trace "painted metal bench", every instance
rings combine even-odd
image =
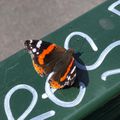
[[[74,48],[76,52],[80,52],[81,54],[79,58],[81,62],[80,63],[76,62],[77,66],[81,68],[79,74],[79,78],[85,86],[81,86],[81,89],[73,87],[68,89],[64,89],[55,91],[56,100],[49,99],[45,92],[45,86],[46,78],[42,78],[37,75],[33,68],[30,57],[24,50],[19,51],[16,54],[1,62],[0,63],[0,120],[12,120],[16,119],[21,120],[26,119],[37,120],[50,118],[48,119],[53,120],[73,120],[82,119],[86,117],[86,116],[102,106],[109,101],[114,97],[120,94],[120,60],[120,17],[120,0],[111,0],[104,3],[85,14],[81,16],[69,23],[52,33],[41,39],[55,43],[66,48],[70,47]],[[83,98],[77,97],[80,92]],[[74,102],[77,104],[73,104],[73,100]],[[58,100],[58,102],[55,101]]]

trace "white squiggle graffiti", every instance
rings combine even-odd
[[[69,43],[71,39],[73,36],[77,36],[77,35],[82,37],[86,39],[86,40],[90,45],[94,51],[97,51],[98,49],[96,45],[92,39],[91,37],[90,37],[86,34],[82,32],[76,32],[78,31],[74,32],[73,32],[69,34],[65,40],[64,44],[64,48],[68,50],[69,48]]]
[[[97,67],[99,67],[105,58],[112,49],[120,45],[120,40],[116,41],[110,44],[109,46],[106,47],[105,49],[103,50],[103,52],[100,54],[100,56],[99,56],[98,60],[92,65],[91,66],[86,66],[87,70],[93,70],[96,69]],[[111,71],[111,73],[107,72],[107,76],[112,75],[112,73],[113,71]],[[105,76],[106,75],[106,73],[101,76]],[[117,74],[117,72],[120,73],[117,71],[115,74]],[[114,74],[114,73],[113,74]]]
[[[29,120],[44,120],[55,115],[55,111],[54,110],[50,110],[52,111],[49,111],[40,115],[37,116]]]
[[[105,58],[112,49],[119,45],[120,45],[120,40],[119,40],[115,42],[110,44],[108,47],[106,47],[100,55],[97,61],[93,64],[88,66],[84,66],[80,64],[80,63],[76,61],[77,68],[78,67],[81,69],[86,70],[84,69],[89,70],[93,70],[99,67],[102,63]],[[86,67],[86,68],[85,69],[85,67]]]
[[[106,81],[107,77],[113,75],[120,73],[120,69],[113,69],[115,70],[110,70],[105,72],[101,75],[101,79],[105,81]]]
[[[114,8],[118,5],[120,5],[120,0],[119,0],[117,1],[108,7],[108,10],[118,15],[119,17],[120,15],[120,11]]]
[[[4,102],[5,113],[6,113],[8,120],[15,120],[12,114],[10,106],[10,99],[13,93],[18,90],[21,89],[25,89],[28,90],[31,94],[32,92],[33,97],[32,101],[28,108],[27,109],[17,120],[24,120],[30,113],[33,109],[36,104],[38,99],[38,95],[35,89],[32,87],[28,85],[24,84],[19,84],[21,85],[18,85],[14,87],[6,94]],[[55,111],[53,110],[49,110],[51,111],[46,112],[31,119],[32,120],[42,120],[46,119],[55,115]]]
[[[94,64],[87,66],[85,66],[81,64],[77,61],[74,62],[76,62],[76,66],[79,68],[83,70],[93,70],[97,68],[101,65],[105,58],[112,49],[120,45],[120,40],[117,41],[112,43],[107,47],[106,47],[100,55],[96,62]],[[98,50],[97,47],[94,42],[90,37],[89,39],[89,36],[84,33],[80,32],[73,32],[69,34],[65,41],[64,46],[65,49],[69,49],[69,44],[70,40],[73,36],[78,35],[82,36],[83,38],[87,38],[86,39],[94,51],[97,51]],[[101,79],[106,80],[106,79],[108,76],[120,73],[120,69],[116,69],[114,70],[106,71],[106,72],[102,74]],[[117,2],[115,5],[115,7],[117,3],[118,6],[118,4]],[[119,4],[120,4],[120,0],[119,0]]]
[[[86,67],[87,70],[93,70],[99,67],[102,63],[105,58],[112,49],[120,45],[120,40],[116,41],[112,43],[104,49],[102,53],[100,55],[98,59],[93,65],[87,66]],[[79,68],[81,65],[82,64],[78,64]]]
[[[6,94],[4,102],[5,113],[6,113],[8,120],[15,120],[12,114],[10,106],[10,99],[13,93],[18,90],[21,89],[25,89],[32,93],[33,97],[32,101],[28,108],[26,110],[17,120],[24,120],[32,110],[36,104],[38,97],[38,95],[35,89],[30,86],[29,86],[25,84],[20,84],[22,85],[18,85],[14,87]]]
[[[96,45],[92,39],[93,38],[91,38],[86,34],[82,32],[73,32],[69,34],[65,40],[64,47],[65,49],[69,49],[69,43],[72,37],[77,35],[81,36],[86,39],[86,41],[90,44],[91,48],[95,51],[99,50],[98,49]],[[86,66],[86,67],[82,65],[77,61],[75,61],[77,67],[84,70],[93,70],[94,68],[93,67],[95,66],[91,65],[93,66]]]
[[[48,97],[46,93],[43,93],[42,95],[42,99],[46,99]],[[53,92],[57,91],[57,89],[51,88],[52,93],[55,93]]]
[[[79,104],[82,100],[84,96],[86,91],[86,87],[85,87],[84,83],[81,82],[80,85],[80,91],[76,99],[70,102],[66,102],[61,100],[56,97],[55,96],[52,92],[50,88],[50,86],[48,82],[50,78],[54,75],[54,72],[51,72],[47,78],[45,85],[45,91],[49,99],[55,103],[56,104],[62,107],[73,107]]]

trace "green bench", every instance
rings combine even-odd
[[[45,91],[45,84],[46,78],[40,78],[33,68],[29,54],[22,50],[16,53],[16,54],[1,62],[0,63],[0,120],[12,120],[16,119],[21,120],[25,119],[26,120],[39,120],[42,116],[42,119],[57,120],[79,120],[85,118],[87,120],[92,119],[92,120],[98,117],[94,118],[94,115],[97,116],[97,113],[102,113],[101,109],[95,112],[94,111],[101,107],[106,103],[112,99],[120,94],[120,68],[119,70],[120,62],[120,26],[120,0],[109,0],[85,14],[81,16],[69,23],[52,33],[41,39],[47,41],[49,41],[57,44],[63,47],[66,38],[71,41],[68,46],[74,48],[76,52],[81,52],[80,59],[82,64],[86,65],[86,70],[81,70],[85,68],[81,66],[80,74],[80,78],[83,82],[87,81],[86,90],[82,100],[76,105],[72,107],[63,107],[53,102],[46,96]],[[79,93],[79,88],[73,87],[66,89],[58,90],[54,93],[60,100],[68,102],[73,101]],[[120,113],[119,111],[116,115],[116,106],[113,110],[115,117],[113,118],[119,117]],[[117,102],[112,102],[119,105],[120,103],[118,99]],[[85,117],[93,112],[93,114],[86,118]],[[111,116],[112,112],[106,112],[111,114],[108,116]],[[94,44],[93,46],[92,41]]]

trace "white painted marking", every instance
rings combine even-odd
[[[47,94],[45,93],[42,94],[42,99],[44,99],[48,98]],[[53,92],[57,91],[57,89],[51,88],[52,93],[55,93]]]
[[[48,82],[50,78],[54,75],[54,72],[52,72],[52,74],[51,72],[47,78],[45,85],[45,91],[49,99],[55,103],[55,104],[60,106],[63,107],[73,107],[79,104],[82,100],[85,94],[86,88],[84,84],[84,83],[81,82],[80,85],[80,91],[76,99],[70,102],[66,102],[59,99],[53,94],[50,88],[50,86]]]
[[[44,120],[55,115],[55,111],[53,110],[46,112],[31,119],[29,120]]]
[[[99,67],[102,63],[105,58],[112,49],[120,45],[120,40],[117,41],[112,43],[107,47],[106,47],[100,55],[98,59],[94,64],[87,66],[81,65],[78,61],[74,61],[76,62],[76,66],[81,69],[86,70],[93,70]]]
[[[38,48],[40,48],[42,43],[42,42],[43,41],[39,40],[36,46]]]
[[[108,47],[106,47],[100,55],[96,62],[94,64],[87,66],[85,66],[81,64],[77,61],[75,61],[77,67],[83,70],[93,70],[97,68],[101,65],[105,58],[111,50],[119,45],[120,45],[120,40],[119,40],[115,42],[110,44]],[[71,38],[76,35],[79,35],[86,39],[91,46],[94,51],[97,51],[98,49],[94,42],[93,41],[89,36],[84,33],[80,32],[73,32],[71,33],[67,36],[67,37],[65,41],[64,46],[65,49],[69,49],[69,43]],[[106,77],[110,75],[117,74],[119,73],[119,69],[114,69],[116,70],[111,70],[106,72],[102,74],[101,78],[104,80],[106,80]],[[113,10],[113,8],[117,6],[119,3],[120,5],[120,0],[112,4],[109,8],[109,10]],[[118,14],[118,12],[115,13]],[[119,13],[120,15],[120,10]],[[69,76],[68,78],[70,79]]]
[[[75,71],[76,67],[75,65],[71,72],[71,74]]]
[[[36,48],[34,48],[31,50],[35,53],[37,51]]]
[[[113,4],[108,7],[108,10],[118,15],[119,17],[120,15],[120,11],[114,8],[119,5],[120,5],[120,0],[117,1],[113,3]]]
[[[33,109],[36,104],[38,97],[38,95],[35,89],[30,86],[29,86],[25,84],[20,84],[22,85],[18,85],[14,87],[6,94],[4,102],[4,106],[5,112],[7,116],[8,120],[15,120],[11,111],[10,104],[10,99],[13,93],[18,90],[21,89],[25,89],[32,93],[33,98],[32,101],[29,106],[25,111],[17,120],[24,120]]]
[[[115,70],[110,70],[105,72],[101,75],[101,79],[105,81],[106,81],[107,77],[113,75],[120,73],[120,69],[113,69]]]
[[[78,31],[74,32],[73,32],[69,34],[65,40],[64,44],[64,48],[68,50],[69,48],[69,43],[72,37],[78,35],[86,39],[86,40],[90,45],[94,51],[97,51],[98,49],[93,40],[91,39],[93,38],[91,38],[86,34],[82,32],[76,32]]]

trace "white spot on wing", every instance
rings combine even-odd
[[[39,40],[36,46],[38,48],[40,48],[42,43],[42,42],[43,41]]]
[[[75,65],[71,72],[71,74],[75,71],[76,67]]]
[[[39,52],[35,53],[38,55],[39,55]]]
[[[34,42],[32,41],[34,40],[30,40],[30,43]]]
[[[31,50],[35,53],[37,51],[36,48],[34,48]]]
[[[66,78],[69,80],[72,78],[70,76]]]
[[[76,76],[76,72],[73,77],[71,79],[75,78]]]

